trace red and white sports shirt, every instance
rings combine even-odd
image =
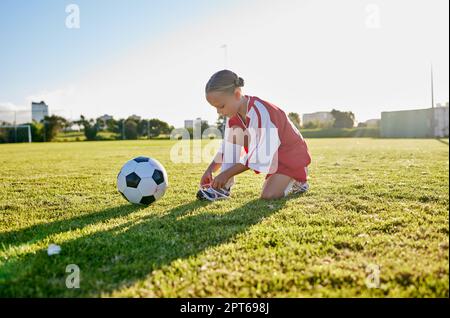
[[[275,173],[289,176],[299,181],[303,182],[307,181],[307,166],[311,163],[311,159],[306,142],[301,134],[291,121],[284,111],[276,106],[257,97],[245,95],[248,99],[247,113],[245,123],[238,114],[228,119],[225,130],[225,136],[229,134],[232,127],[240,127],[248,137],[248,141],[241,153],[239,162],[257,173],[267,173],[266,178]],[[226,136],[219,152],[223,155],[226,139]]]

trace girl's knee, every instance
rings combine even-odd
[[[263,191],[261,194],[260,198],[266,200],[274,200],[279,199],[283,197],[284,197],[284,193],[278,193],[270,191]]]

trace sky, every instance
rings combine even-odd
[[[430,65],[434,66],[435,102],[444,103],[449,101],[449,2],[445,0],[344,0],[340,1],[326,0],[128,0],[0,0],[0,120],[11,120],[11,110],[19,111],[19,120],[29,120],[31,101],[45,101],[53,114],[77,120],[80,114],[93,118],[107,113],[117,118],[136,114],[146,118],[159,118],[181,128],[185,119],[203,118],[214,124],[217,117],[215,110],[207,103],[204,93],[205,84],[214,72],[227,68],[234,71],[245,80],[244,93],[273,103],[288,112],[307,113],[336,109],[354,112],[358,121],[381,117],[382,111],[424,108],[431,106]],[[68,28],[66,21],[74,15],[65,9],[73,3],[79,10],[79,28]]]

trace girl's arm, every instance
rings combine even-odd
[[[216,189],[218,189],[223,188],[228,181],[228,180],[234,176],[246,171],[250,169],[246,166],[241,164],[242,163],[237,163],[228,169],[222,172],[213,179],[212,187]]]
[[[222,165],[222,155],[221,153],[217,153],[215,157],[208,167],[207,170],[213,173],[220,169]]]
[[[216,156],[205,171],[202,177],[201,176],[200,184],[201,186],[205,185],[210,184],[214,181],[213,180],[212,174],[217,171],[221,167],[222,163],[221,162],[221,158],[222,154],[217,152]]]

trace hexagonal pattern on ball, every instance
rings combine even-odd
[[[123,192],[127,186],[125,175],[121,173],[119,173],[117,180],[117,187],[119,191],[123,193]]]
[[[164,183],[160,184],[162,185],[158,185],[154,195],[156,200],[158,200],[162,197],[163,197],[166,191],[166,184]]]
[[[161,163],[156,159],[152,158],[149,158],[149,162],[156,168],[159,169],[163,169],[163,167]]]
[[[138,189],[134,188],[127,187],[124,191],[123,193],[125,197],[126,197],[128,201],[135,204],[139,204],[142,198],[142,195]]]
[[[155,197],[153,195],[151,196],[146,196],[142,197],[141,202],[140,200],[140,204],[145,205],[149,205],[156,201]]]
[[[152,178],[144,178],[139,182],[138,189],[142,195],[143,196],[147,196],[154,195],[157,189],[157,185],[156,184]]]
[[[158,186],[164,182],[164,176],[162,171],[160,170],[155,169],[153,173],[152,178]]]
[[[137,188],[141,180],[141,178],[134,172],[126,176],[126,181],[127,187],[133,188]]]
[[[138,163],[147,162],[149,162],[150,159],[147,157],[142,156],[138,157],[133,159],[133,160]]]
[[[152,177],[153,174],[155,169],[151,162],[140,162],[142,163],[138,163],[134,172],[141,178],[145,178]]]
[[[124,166],[122,167],[121,172],[123,174],[126,176],[126,175],[130,174],[135,171],[136,165],[137,167],[137,162],[133,160],[129,160],[131,161],[126,162]]]
[[[149,205],[163,197],[168,186],[168,179],[166,170],[158,160],[149,157],[141,156],[142,157],[137,157],[125,163],[117,177],[117,187],[122,196],[124,196],[129,202],[144,205]]]
[[[150,158],[150,161],[153,161],[155,169],[162,171],[164,179],[164,181],[166,184],[167,187],[169,185],[168,181],[168,177],[167,172],[163,165],[157,160],[152,158]]]
[[[127,197],[125,196],[123,192],[119,191],[119,192],[123,198],[127,201],[128,201]]]

